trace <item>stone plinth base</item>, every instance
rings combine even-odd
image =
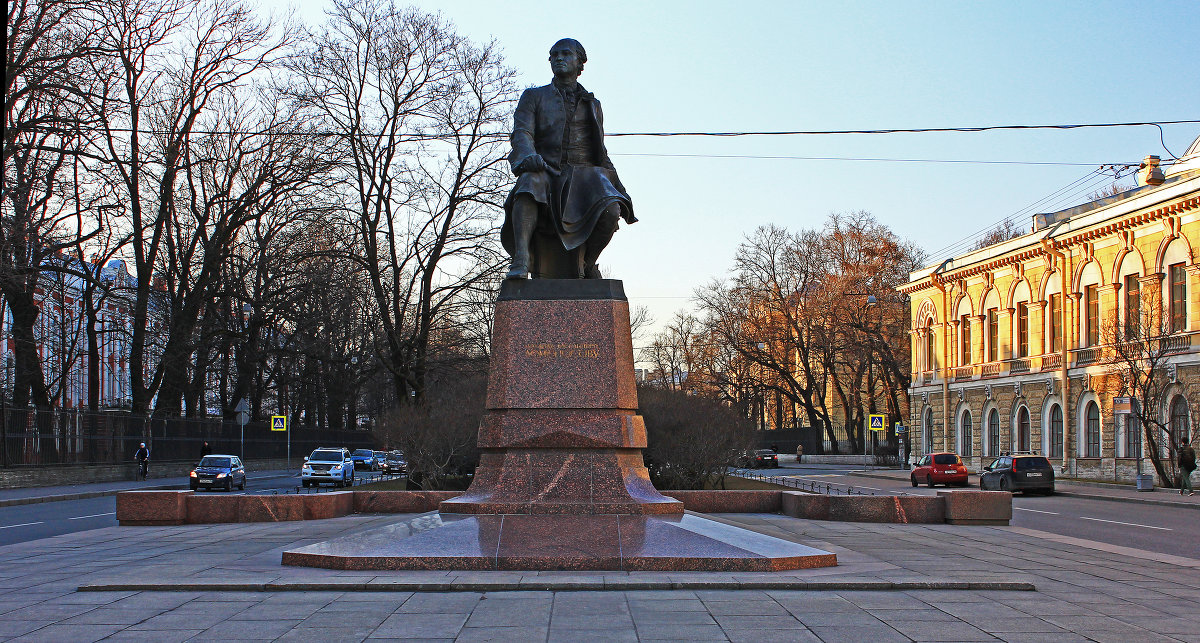
[[[836,566],[835,554],[691,514],[665,516],[601,515],[459,515],[430,513],[419,518],[283,552],[282,564],[346,570],[601,570],[644,571],[775,571]]]
[[[470,489],[464,495],[440,503],[440,510],[447,513],[482,514],[677,514],[684,512],[683,502],[660,494],[650,482],[639,450],[595,449],[581,450],[551,449],[509,449],[502,453],[483,454]]]
[[[945,521],[950,524],[963,525],[1008,525],[1012,517],[1012,493],[1002,491],[986,491],[956,490],[954,491],[938,491],[937,496],[944,499],[945,507]]]

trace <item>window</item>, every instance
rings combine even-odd
[[[1030,415],[1027,407],[1022,406],[1018,413],[1016,443],[1016,449],[1022,451],[1030,451],[1031,447],[1030,438]]]
[[[1188,435],[1188,429],[1189,425],[1188,416],[1188,407],[1185,399],[1181,396],[1176,396],[1172,401],[1170,409],[1170,425],[1171,439],[1173,443],[1178,444],[1181,439]]]
[[[1089,401],[1087,404],[1085,414],[1085,449],[1084,457],[1093,458],[1100,458],[1100,425],[1099,410],[1096,403]]]
[[[1050,295],[1049,302],[1049,344],[1051,353],[1057,353],[1062,351],[1062,295],[1060,293]]]
[[[1099,313],[1098,286],[1093,284],[1084,287],[1085,325],[1086,346],[1095,346],[1099,344]]]
[[[1135,340],[1140,334],[1140,283],[1138,275],[1127,275],[1124,280],[1125,302],[1125,337]]]
[[[988,349],[987,361],[992,362],[998,361],[998,328],[997,309],[991,308],[987,310],[986,316]]]
[[[1129,414],[1125,414],[1125,457],[1136,458],[1141,456],[1141,428],[1140,421],[1136,413],[1137,412],[1136,401],[1132,401],[1134,406]]]
[[[1000,434],[999,423],[999,412],[994,408],[989,414],[988,425],[988,451],[987,455],[995,456],[999,454],[1000,449],[999,432]]]
[[[971,340],[970,315],[962,315],[960,318],[960,336],[961,342],[959,360],[960,365],[964,366],[971,364]]]
[[[1052,457],[1057,457],[1061,458],[1063,454],[1063,416],[1061,407],[1056,404],[1051,407],[1049,425],[1049,455]]]
[[[933,318],[929,318],[926,325],[925,350],[926,357],[925,362],[927,370],[934,370],[937,368],[935,352],[935,337],[934,322]]]
[[[933,464],[944,465],[957,465],[961,464],[961,460],[957,455],[951,454],[938,454],[933,457]]]
[[[1181,332],[1186,330],[1186,272],[1183,263],[1170,266],[1168,272],[1170,287],[1170,332]]]
[[[961,454],[969,458],[972,454],[972,418],[969,410],[963,412],[960,419]]]
[[[1017,341],[1018,357],[1028,357],[1029,353],[1028,326],[1028,303],[1018,303],[1016,308],[1017,320],[1017,327],[1016,331],[1017,337]]]

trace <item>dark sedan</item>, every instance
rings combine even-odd
[[[386,454],[381,463],[381,471],[386,474],[393,475],[405,475],[407,472],[407,463],[402,453],[398,452],[392,452]]]
[[[1038,455],[1010,454],[999,457],[984,468],[980,478],[980,489],[987,490],[1041,492],[1048,495],[1054,493],[1054,482],[1055,476],[1053,467],[1046,457]]]
[[[190,488],[194,491],[201,489],[223,489],[230,492],[235,486],[240,490],[244,490],[246,483],[246,472],[242,462],[239,457],[230,455],[209,455],[203,457],[201,461],[190,473]]]

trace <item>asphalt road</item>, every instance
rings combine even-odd
[[[0,507],[0,546],[40,539],[62,534],[118,525],[115,516],[115,495],[95,498]],[[248,478],[245,492],[232,491],[232,493],[263,493],[293,491],[300,483],[299,475],[281,476],[277,473],[269,475],[251,473]],[[373,473],[357,473],[357,478],[370,479],[378,475]],[[226,493],[218,491],[206,493]],[[156,482],[152,477],[150,483]]]
[[[1012,525],[1116,545],[1200,559],[1200,512],[1193,508],[1180,508],[1059,495],[1050,496],[1014,494]],[[856,490],[878,493],[907,493],[917,495],[932,495],[947,488],[940,485],[932,489],[922,486],[914,488],[908,480],[892,480],[854,475],[854,467],[842,469],[788,468],[755,471],[760,474],[794,477],[843,488],[850,485]],[[978,488],[978,478],[971,475],[969,488]]]

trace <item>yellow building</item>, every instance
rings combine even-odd
[[[1030,451],[1048,455],[1065,476],[1131,482],[1138,468],[1139,431],[1127,427],[1126,415],[1113,415],[1113,397],[1120,394],[1103,331],[1145,316],[1146,306],[1161,306],[1165,328],[1159,341],[1170,350],[1163,363],[1170,380],[1160,398],[1162,416],[1177,435],[1193,434],[1200,417],[1200,141],[1195,141],[1182,158],[1163,171],[1150,156],[1139,175],[1139,188],[1059,212],[1035,215],[1032,232],[915,272],[900,290],[910,296],[912,349],[911,438],[914,452],[955,451],[977,469],[1005,451]]]

